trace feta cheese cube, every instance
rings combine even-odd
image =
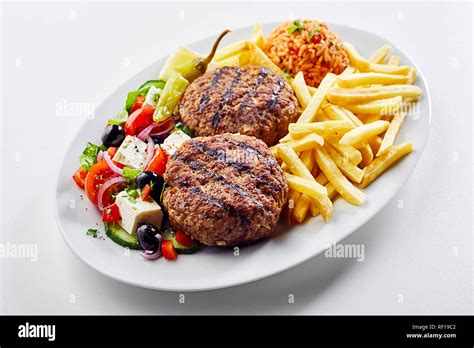
[[[147,93],[144,101],[143,106],[148,105],[155,107],[156,103],[157,103],[158,99],[162,92],[162,89],[160,89],[152,85]]]
[[[167,154],[169,156],[173,155],[174,153],[181,145],[183,143],[187,140],[192,139],[188,135],[181,130],[177,130],[169,135],[164,141],[161,147]]]
[[[112,160],[120,163],[127,167],[135,169],[141,169],[146,159],[147,153],[147,144],[136,137],[127,135]]]
[[[139,224],[144,223],[149,223],[160,229],[163,217],[162,211],[159,205],[153,201],[143,201],[141,197],[133,198],[125,191],[121,191],[116,197],[116,203],[119,209],[122,219],[119,224],[129,233],[132,234],[136,233]]]

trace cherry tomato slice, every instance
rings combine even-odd
[[[143,201],[150,201],[152,200],[150,195],[151,191],[151,186],[148,184],[146,184],[141,191],[141,196]]]
[[[103,183],[109,179],[117,175],[110,169],[105,160],[101,160],[92,166],[88,172],[85,181],[85,190],[88,197],[93,204],[97,206],[97,198],[98,192]],[[111,199],[109,194],[104,194],[104,201]],[[111,204],[104,204],[105,207]],[[108,201],[103,203],[109,203]]]
[[[81,167],[74,173],[73,178],[79,188],[84,189],[85,185],[85,180],[88,172]]]
[[[167,155],[165,151],[159,148],[156,151],[154,156],[148,165],[146,169],[148,171],[152,171],[157,173],[161,175],[163,175],[165,171],[167,162]]]
[[[176,260],[177,258],[177,254],[176,250],[175,250],[171,240],[164,240],[161,247],[163,256],[167,260]]]
[[[110,158],[113,158],[116,153],[118,149],[117,147],[109,147],[107,151],[108,154]]]
[[[131,114],[137,110],[141,108],[145,100],[145,96],[143,95],[138,95],[135,100],[134,103],[129,111],[129,114]]]
[[[125,123],[124,129],[126,134],[134,136],[139,134],[140,132],[153,123],[153,116],[155,109],[154,107],[147,105],[131,113],[129,117]]]
[[[196,242],[184,233],[180,231],[177,231],[175,237],[176,241],[181,245],[185,247],[190,248],[194,246],[195,243]]]
[[[121,220],[121,216],[120,213],[119,208],[116,204],[112,204],[112,205],[105,207],[102,214],[102,221],[105,222],[113,222]]]

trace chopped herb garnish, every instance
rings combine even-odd
[[[303,28],[303,24],[298,20],[294,20],[296,21],[293,21],[293,27],[289,27],[287,30],[287,32],[291,34],[292,33],[296,31],[297,31],[301,32]]]
[[[139,192],[134,186],[130,186],[125,189],[127,190],[125,190],[129,197],[133,199],[137,198],[139,196]]]
[[[141,173],[141,171],[140,169],[136,169],[127,167],[124,167],[123,170],[123,176],[126,178],[133,180],[135,179],[137,175]]]
[[[93,229],[89,228],[86,233],[87,235],[92,236],[96,236],[97,232],[98,232],[97,229]]]

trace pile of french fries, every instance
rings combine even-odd
[[[361,205],[365,200],[365,194],[360,190],[372,182],[399,159],[413,151],[413,146],[410,142],[394,145],[396,137],[404,121],[409,104],[417,100],[422,94],[421,88],[412,84],[417,80],[415,70],[408,66],[400,66],[400,57],[393,55],[388,58],[391,48],[385,44],[368,59],[361,56],[350,43],[345,43],[344,47],[349,56],[351,65],[341,75],[327,74],[314,94],[307,86],[302,73],[296,75],[291,84],[300,103],[304,109],[297,122],[289,125],[289,134],[280,140],[280,143],[272,148],[274,155],[281,160],[290,188],[289,199],[284,215],[285,221],[289,224],[303,222],[307,217],[321,215],[326,222],[333,212],[333,201],[339,195],[350,204]]]
[[[284,219],[287,224],[302,223],[309,217],[320,215],[327,222],[333,213],[333,201],[339,196],[351,204],[360,205],[367,199],[361,189],[366,187],[398,160],[413,151],[413,144],[409,142],[395,145],[395,140],[406,116],[406,111],[423,93],[415,84],[416,74],[414,67],[400,65],[400,56],[390,55],[391,47],[385,44],[368,59],[359,54],[351,43],[343,43],[350,60],[350,66],[340,75],[328,73],[317,89],[306,85],[303,73],[299,73],[293,78],[285,73],[267,57],[262,49],[265,43],[261,25],[255,24],[251,39],[230,44],[217,52],[214,61],[221,66],[235,66],[256,65],[265,67],[286,79],[292,87],[303,110],[297,122],[289,125],[289,133],[270,149],[280,162],[287,178],[290,189],[288,202],[284,212]]]

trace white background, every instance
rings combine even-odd
[[[0,313],[13,314],[331,314],[465,314],[473,312],[472,162],[472,5],[465,3],[448,4],[432,3],[275,3],[217,3],[198,4],[118,3],[87,4],[83,3],[7,3],[2,6],[1,101],[1,243],[31,243],[39,246],[38,262],[22,259],[0,258]],[[139,71],[180,44],[190,43],[228,28],[298,17],[304,17],[350,25],[374,32],[394,42],[417,63],[427,79],[432,99],[433,116],[431,136],[418,166],[399,194],[373,219],[344,242],[365,245],[365,259],[362,263],[352,259],[330,259],[321,255],[298,267],[264,280],[230,289],[185,294],[185,304],[178,303],[178,293],[144,290],[113,281],[90,269],[73,255],[61,238],[54,217],[54,197],[55,175],[67,145],[84,120],[83,115],[63,116],[56,114],[57,104],[63,102],[100,104],[115,88]],[[294,303],[288,303],[289,294],[294,295]]]

